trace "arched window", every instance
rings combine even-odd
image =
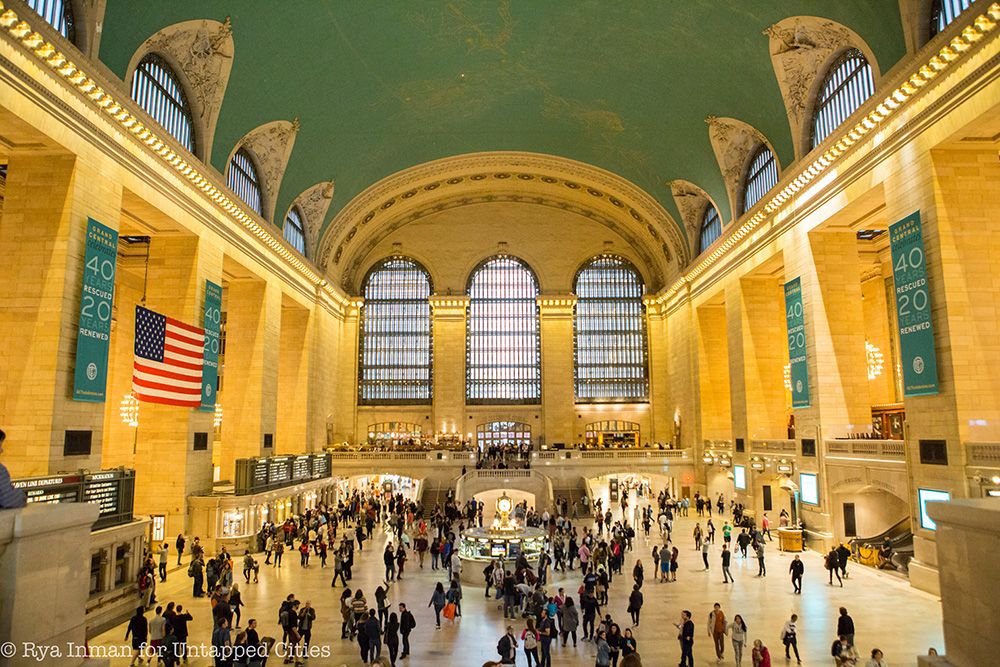
[[[302,255],[306,255],[304,225],[301,213],[297,206],[293,206],[288,212],[283,227],[283,234],[285,239]]]
[[[74,19],[71,6],[71,0],[26,0],[26,4],[61,34],[71,41],[75,43],[75,32]]]
[[[941,32],[961,14],[971,6],[973,0],[933,0],[931,5],[930,20],[930,36],[932,37]]]
[[[777,183],[778,177],[777,165],[773,154],[766,144],[761,144],[750,163],[745,179],[744,186],[742,208],[742,213],[750,209]]]
[[[848,49],[831,66],[822,84],[817,100],[813,120],[811,146],[815,147],[823,141],[874,93],[875,87],[871,66],[859,49]]]
[[[611,255],[601,255],[590,260],[577,274],[574,289],[577,300],[574,319],[575,389],[577,400],[587,402],[643,401],[648,398],[647,349],[643,298],[644,286],[638,271],[625,259]]]
[[[471,274],[468,290],[470,300],[467,324],[467,400],[471,403],[537,403],[541,394],[539,328],[537,303],[538,287],[534,274],[522,260],[508,256],[498,256],[483,262]]]
[[[410,258],[397,256],[385,259],[370,271],[363,285],[364,303],[362,309],[359,374],[359,401],[363,404],[411,404],[430,403],[432,396],[432,331],[429,298],[432,292],[430,276],[422,266]]]
[[[133,75],[131,94],[141,107],[172,136],[188,150],[194,153],[195,145],[192,116],[189,104],[178,79],[171,67],[158,55],[151,53],[142,58]]]
[[[241,146],[234,155],[229,166],[227,181],[228,187],[257,213],[263,216],[263,199],[258,170],[250,153]]]
[[[722,228],[720,217],[715,207],[710,203],[706,208],[703,215],[700,229],[699,248],[699,255],[717,239],[721,236]]]

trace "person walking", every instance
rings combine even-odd
[[[395,667],[398,654],[399,654],[399,635],[400,623],[396,612],[391,612],[386,622],[383,639],[388,652],[391,667]]]
[[[758,543],[756,549],[756,556],[758,560],[758,564],[759,570],[756,576],[761,577],[767,576],[766,575],[765,558],[764,545],[762,541]]]
[[[437,582],[433,593],[428,604],[428,608],[433,606],[436,619],[436,629],[441,630],[441,620],[440,622],[441,613],[446,603],[446,597],[442,582]]]
[[[562,608],[562,613],[561,622],[562,646],[566,647],[568,637],[572,635],[573,647],[577,647],[577,629],[579,626],[579,612],[572,598],[567,598]]]
[[[840,572],[842,578],[848,578],[847,565],[851,555],[851,551],[845,544],[841,543],[835,550],[838,558],[838,565]]]
[[[709,571],[709,543],[707,539],[703,541],[701,549],[703,562],[705,571]]]
[[[143,659],[148,649],[149,625],[147,620],[144,615],[145,608],[142,606],[136,607],[135,614],[130,618],[124,638],[127,642],[131,635],[131,646],[134,653],[133,658],[129,665],[137,664],[141,665]]]
[[[416,626],[415,619],[411,611],[409,611],[404,603],[400,603],[398,606],[400,614],[400,633],[402,641],[402,651],[400,655],[400,659],[407,658],[410,654],[409,635]]]
[[[512,626],[508,625],[504,634],[498,642],[497,651],[501,658],[500,664],[505,665],[514,665],[516,661],[516,652],[518,645],[516,638],[514,636]]]
[[[846,638],[850,646],[854,646],[855,625],[852,617],[848,614],[848,610],[844,607],[840,607],[837,625],[837,635],[842,636]]]
[[[720,602],[713,605],[713,609],[708,618],[708,634],[713,640],[718,661],[721,663],[724,657],[725,638],[728,628],[725,615],[721,608]]]
[[[781,639],[785,647],[786,659],[790,661],[790,650],[794,651],[798,663],[802,664],[797,646],[797,635],[796,626],[798,618],[797,614],[792,614],[789,621],[786,621],[781,632]]]
[[[747,627],[741,615],[736,614],[726,630],[730,636],[733,648],[736,667],[741,667],[743,652],[747,643]]]
[[[728,542],[724,542],[721,555],[722,567],[724,578],[724,583],[733,583],[734,580],[730,572],[730,567],[732,554],[729,548]]]
[[[828,583],[832,586],[832,580],[834,576],[836,576],[841,587],[843,587],[843,583],[839,569],[839,557],[835,548],[831,548],[830,552],[826,555],[825,562],[825,567],[828,571],[829,575],[829,579]]]
[[[175,546],[177,554],[177,567],[181,566],[181,560],[184,549],[186,544],[186,540],[183,533],[179,533],[177,537],[175,542]]]
[[[237,629],[240,628],[241,613],[240,608],[246,606],[242,599],[241,593],[237,583],[234,583],[230,590],[228,602],[231,610],[231,615],[234,615],[236,619],[236,623],[233,627]]]
[[[795,555],[792,562],[790,564],[789,570],[794,591],[795,594],[801,594],[801,586],[804,569],[804,564],[798,555]]]
[[[532,667],[532,665],[540,665],[538,653],[539,634],[535,627],[533,618],[529,617],[526,621],[526,625],[521,635],[521,640],[528,667]]]
[[[754,640],[752,652],[752,661],[753,667],[771,667],[771,660],[768,648],[758,639]]]
[[[306,655],[308,655],[308,649],[311,643],[311,632],[316,619],[316,614],[315,609],[311,606],[311,602],[306,600],[298,613],[298,631],[302,638],[303,646]]]
[[[692,618],[691,611],[685,610],[681,614],[681,621],[674,625],[679,629],[678,639],[680,644],[681,656],[679,667],[694,667],[693,650],[695,627]]]
[[[165,582],[167,578],[168,550],[168,543],[164,542],[158,552],[159,557],[158,566],[158,571],[160,582]]]
[[[540,613],[540,619],[537,628],[541,643],[540,648],[540,660],[539,667],[552,667],[551,650],[551,645],[557,634],[554,617],[550,616],[548,608],[544,608]]]
[[[352,595],[351,589],[345,588],[340,597],[340,609],[342,617],[342,630],[341,639],[348,639],[353,627]]]
[[[630,613],[632,623],[632,627],[639,627],[641,609],[644,601],[642,592],[641,592],[639,584],[635,584],[629,598],[628,612]]]

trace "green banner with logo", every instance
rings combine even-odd
[[[804,323],[804,316],[800,278],[796,278],[784,284],[784,292],[788,346],[790,365],[790,378],[793,408],[805,408],[810,406],[810,400],[807,363],[806,356],[806,339]]]
[[[920,213],[917,211],[889,227],[897,317],[897,324],[901,350],[904,391],[905,397],[937,394],[939,390],[934,336]]]
[[[106,398],[106,386],[117,254],[118,232],[88,217],[86,237],[84,269],[74,375],[73,399],[88,402],[104,402]]]
[[[199,410],[205,412],[213,412],[215,407],[219,360],[221,325],[222,287],[206,279],[205,287],[204,318],[205,344],[203,359],[201,404]]]

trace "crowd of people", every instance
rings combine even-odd
[[[318,507],[278,524],[264,523],[257,538],[257,552],[242,553],[241,573],[244,586],[257,581],[262,567],[287,567],[284,551],[298,550],[300,569],[326,569],[339,601],[340,619],[318,619],[314,605],[290,592],[281,603],[269,632],[261,632],[257,618],[248,618],[234,559],[225,548],[209,558],[196,537],[190,544],[182,534],[174,543],[178,564],[186,551],[194,598],[208,597],[209,609],[193,611],[173,602],[158,603],[155,585],[165,580],[170,546],[164,543],[146,556],[139,577],[140,603],[126,630],[137,662],[156,660],[167,667],[186,660],[190,625],[196,617],[212,624],[211,642],[220,666],[264,667],[268,656],[281,656],[286,663],[302,663],[314,654],[312,635],[316,623],[340,623],[342,641],[354,643],[362,663],[394,666],[411,655],[411,636],[418,623],[406,600],[393,600],[392,587],[408,575],[407,566],[423,570],[427,559],[434,579],[425,598],[434,615],[434,630],[457,626],[463,614],[462,560],[456,556],[464,528],[484,525],[483,504],[473,499],[459,505],[451,494],[432,510],[399,494],[384,494],[374,488],[367,492],[356,491],[333,507]],[[530,562],[523,554],[512,561],[493,560],[482,569],[483,595],[495,605],[496,620],[503,628],[496,645],[497,665],[516,665],[521,655],[528,667],[550,667],[555,651],[587,645],[597,667],[632,667],[642,664],[639,628],[649,586],[677,582],[681,549],[688,548],[674,532],[676,518],[695,516],[691,547],[700,554],[704,572],[714,569],[709,554],[717,547],[723,584],[733,583],[732,559],[757,560],[756,577],[766,577],[766,555],[771,538],[768,514],[757,525],[736,502],[704,497],[676,498],[664,490],[653,496],[648,485],[622,486],[616,508],[606,507],[603,499],[585,500],[594,517],[583,517],[566,498],[556,498],[553,509],[539,512],[525,502],[516,504],[514,514],[520,524],[542,528],[546,545],[537,562]],[[718,601],[709,610],[681,610],[675,620],[681,667],[691,665],[701,617],[718,661],[731,654],[736,666],[770,667],[773,649],[761,637],[778,628],[751,633],[749,614],[731,613]],[[830,654],[838,667],[862,665],[854,640],[854,622],[846,608],[841,608]],[[366,545],[384,538],[384,548],[367,548],[380,563],[382,583],[369,592],[351,583]],[[825,556],[830,586],[846,579],[849,549],[841,545]],[[798,617],[792,613],[779,630],[785,658],[799,660]],[[805,564],[797,554],[788,567],[794,594],[801,594]],[[886,667],[881,651],[872,648],[866,667]],[[627,585],[612,587],[615,577],[625,578]],[[655,638],[661,639],[663,626],[657,624]]]

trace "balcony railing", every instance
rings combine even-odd
[[[988,442],[966,442],[967,465],[993,467],[1000,467],[1000,443]]]
[[[841,440],[825,440],[824,445],[828,456],[833,457],[871,460],[874,459],[905,462],[905,442],[900,440],[849,439]]]
[[[682,449],[670,449],[636,448],[628,449],[563,450],[533,452],[531,460],[548,461],[569,461],[593,463],[612,461],[629,461],[633,463],[653,462],[661,462],[666,459],[675,460],[686,460],[690,458],[690,450]]]
[[[750,444],[751,451],[754,453],[770,453],[795,454],[797,450],[797,444],[795,440],[789,440],[752,440]]]

